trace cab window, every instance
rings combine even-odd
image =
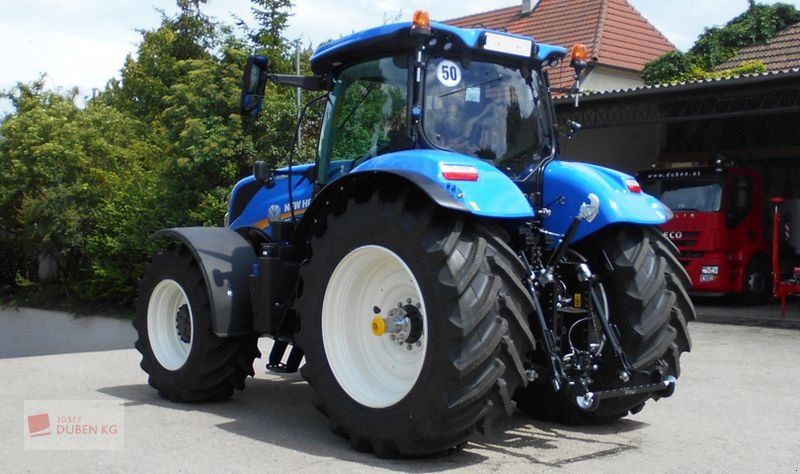
[[[406,135],[407,97],[407,69],[398,66],[401,61],[388,57],[360,63],[345,70],[336,79],[326,111],[326,127],[321,138],[320,147],[320,157],[326,157],[325,162],[340,160],[363,160],[393,151],[410,148]],[[321,170],[328,166],[320,166]]]

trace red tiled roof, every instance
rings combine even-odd
[[[750,46],[742,49],[731,59],[715,67],[715,70],[732,69],[748,61],[759,60],[764,63],[768,71],[779,70],[800,67],[800,22],[784,30],[767,42]]]
[[[485,27],[533,37],[539,42],[570,47],[577,42],[586,44],[592,56],[597,58],[599,64],[640,72],[648,62],[674,49],[674,45],[625,0],[541,0],[530,14],[522,15],[519,3],[514,6],[445,21],[459,27]],[[572,70],[563,63],[558,69],[549,71],[553,87],[568,87],[572,82]]]

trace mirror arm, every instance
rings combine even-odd
[[[321,77],[315,76],[304,76],[280,74],[268,74],[267,77],[272,81],[278,84],[288,86],[301,88],[305,90],[316,91],[326,91],[329,87],[329,81]]]

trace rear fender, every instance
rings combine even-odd
[[[338,206],[366,190],[383,189],[400,189],[410,187],[420,190],[439,206],[461,212],[469,212],[468,208],[443,189],[437,186],[423,176],[406,170],[382,170],[348,174],[338,179],[321,190],[313,200],[305,212],[294,234],[293,244],[300,258],[308,256],[307,244],[318,225],[323,221],[325,216]]]
[[[253,266],[257,261],[255,253],[250,243],[235,231],[227,228],[199,227],[165,229],[157,232],[154,236],[172,239],[181,242],[189,248],[201,270],[210,302],[212,329],[215,335],[222,337],[240,336],[254,333],[248,281],[248,276]]]
[[[631,191],[626,182],[636,181],[632,176],[604,167],[583,163],[559,161],[552,161],[545,170],[543,184],[543,206],[550,210],[550,215],[544,219],[544,226],[547,231],[563,235],[580,209],[581,204],[589,202],[589,193],[594,194],[599,200],[599,213],[591,222],[583,221],[573,240],[578,241],[612,224],[625,223],[643,225],[659,225],[667,221],[672,215],[671,211],[657,199],[645,193]]]
[[[435,150],[408,150],[375,157],[357,166],[349,173],[328,184],[312,201],[305,213],[295,235],[295,245],[301,252],[318,222],[338,203],[342,203],[366,189],[413,187],[422,191],[435,203],[444,208],[485,217],[513,219],[530,218],[535,214],[527,199],[516,184],[494,167],[474,158],[454,153]],[[479,176],[478,181],[451,181],[443,178],[440,163],[458,165],[467,165],[475,167]]]
[[[498,169],[480,159],[456,153],[439,150],[427,150],[419,149],[402,151],[379,156],[371,159],[354,168],[351,174],[375,172],[386,172],[401,176],[408,176],[432,197],[441,190],[450,195],[451,200],[455,202],[454,206],[481,217],[515,219],[530,218],[534,216],[534,212],[528,200],[516,184]],[[442,174],[442,165],[451,165],[472,166],[477,170],[478,177],[477,181],[449,180]]]

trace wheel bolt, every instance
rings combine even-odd
[[[410,350],[408,351],[412,350],[412,345],[408,344],[410,345],[407,345],[407,350]]]

